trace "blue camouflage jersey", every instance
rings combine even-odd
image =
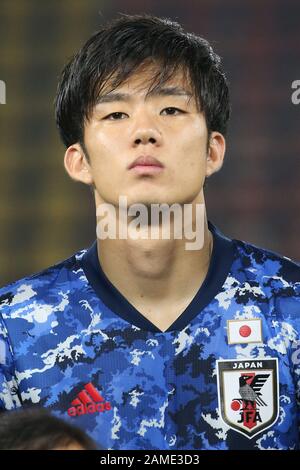
[[[167,331],[162,332],[133,307],[105,276],[99,265],[96,240],[90,247],[51,267],[0,289],[0,325],[1,343],[0,406],[7,411],[23,406],[42,406],[83,429],[105,449],[206,450],[249,449],[299,449],[300,347],[300,266],[287,258],[244,242],[226,237],[209,222],[214,242],[209,269],[205,279],[191,303]]]

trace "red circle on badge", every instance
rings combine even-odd
[[[233,400],[231,404],[231,407],[233,411],[238,411],[240,408],[240,403],[238,401],[234,400]]]
[[[241,326],[239,330],[239,334],[243,337],[247,337],[251,335],[251,329],[248,325],[244,325],[242,326]]]

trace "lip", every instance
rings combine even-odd
[[[159,160],[154,157],[146,155],[147,156],[140,156],[133,161],[128,167],[129,170],[134,169],[139,171],[140,172],[142,170],[146,170],[151,172],[155,172],[160,171],[164,168],[164,166]]]
[[[135,165],[130,171],[138,175],[142,175],[146,176],[147,175],[151,176],[152,175],[156,175],[160,173],[164,170],[162,166],[152,165]]]

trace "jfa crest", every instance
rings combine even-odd
[[[221,417],[226,424],[231,428],[241,433],[250,439],[259,433],[273,425],[277,421],[279,413],[278,366],[277,359],[251,360],[217,360],[217,366],[218,386],[219,408]]]

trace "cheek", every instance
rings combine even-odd
[[[182,154],[182,163],[187,167],[194,170],[196,172],[200,171],[205,168],[207,149],[207,145],[206,136],[193,133],[193,134],[189,136],[185,136],[181,146]]]
[[[109,131],[104,131],[100,132],[97,136],[97,144],[99,151],[101,148],[106,155],[113,155],[117,156],[124,145],[122,138],[122,130],[115,128],[117,129],[109,129]]]
[[[86,147],[90,156],[92,166],[95,170],[99,170],[98,174],[100,178],[108,173],[113,177],[115,173],[113,170],[116,165],[122,165],[122,144],[120,135],[115,132],[97,132],[97,134],[92,137],[87,136],[86,141]]]
[[[108,133],[100,132],[94,140],[94,153],[103,155],[108,158],[111,154],[113,156],[117,154],[118,154],[118,150],[120,149],[120,134],[119,136],[115,135],[116,134],[112,132]]]

